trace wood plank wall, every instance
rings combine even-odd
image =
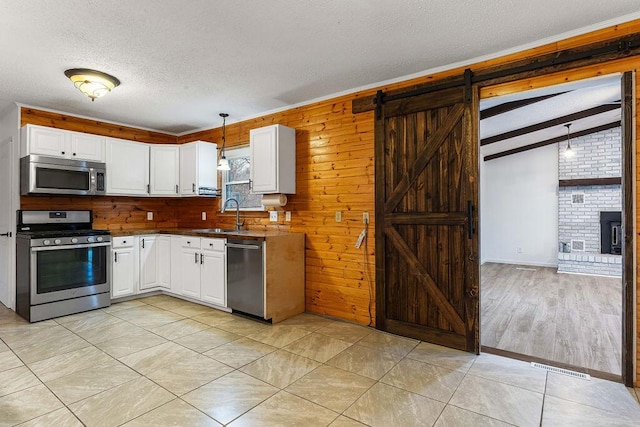
[[[290,224],[280,220],[277,224],[269,223],[266,213],[248,213],[243,215],[250,229],[274,228],[303,232],[307,235],[306,252],[306,270],[307,310],[365,323],[369,322],[368,308],[369,298],[368,283],[365,272],[374,282],[373,223],[369,227],[371,242],[363,259],[362,250],[358,251],[353,246],[362,226],[362,211],[369,211],[373,220],[374,203],[373,154],[373,112],[355,115],[351,111],[352,99],[374,94],[377,89],[389,90],[403,88],[462,74],[463,67],[436,74],[360,92],[227,126],[227,143],[229,147],[247,144],[249,128],[277,123],[297,128],[297,180],[298,194],[292,196],[286,209],[294,212]],[[638,59],[632,58],[538,78],[483,89],[480,96],[485,98],[617,72],[637,69]],[[640,32],[640,19],[623,24],[520,52],[470,65],[473,71],[538,55]],[[177,227],[226,226],[233,222],[233,214],[217,215],[218,203],[215,199],[196,199],[166,200],[167,218],[176,218]],[[149,199],[132,199],[133,207],[128,207],[118,198],[111,198],[113,206],[122,211],[122,215],[103,214],[101,203],[95,203],[109,228],[149,225],[135,220],[124,221],[126,209],[137,209],[143,212]],[[23,123],[43,124],[67,129],[76,125],[68,116],[50,118],[28,109],[23,115]],[[220,129],[213,129],[177,138],[178,143],[201,139],[220,143]],[[152,132],[145,136],[138,132],[133,139],[110,127],[107,135],[149,142],[170,142]],[[40,205],[32,198],[22,198],[25,207]],[[102,126],[96,122],[96,129],[83,122],[92,132],[103,134]],[[335,224],[334,217],[336,210],[343,211],[343,221]],[[200,221],[201,210],[208,211],[208,221]],[[640,319],[638,319],[637,338],[640,343]],[[640,209],[636,217],[638,231],[640,224]],[[636,93],[640,93],[640,85],[637,78]],[[640,285],[637,304],[640,313]],[[71,199],[70,204],[80,203],[75,197]],[[635,146],[640,156],[640,141]],[[635,189],[640,198],[640,185]],[[636,180],[640,184],[640,175],[636,173]],[[640,367],[640,346],[637,354]],[[635,134],[640,137],[640,125]]]

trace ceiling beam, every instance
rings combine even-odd
[[[563,94],[568,92],[560,92],[560,93],[544,95],[525,99],[508,102],[491,107],[480,111],[480,120],[481,120],[511,111],[534,103],[538,102]]]
[[[605,104],[599,106],[553,119],[518,129],[482,139],[479,145],[483,146],[530,133],[556,126],[563,125],[567,123],[620,108],[620,104]]]
[[[485,156],[484,161],[491,160],[534,149],[568,140],[566,136],[561,136],[531,144],[497,153]],[[571,138],[576,138],[622,126],[620,121],[610,123],[571,134]]]

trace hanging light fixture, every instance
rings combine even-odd
[[[222,138],[222,142],[221,157],[218,164],[217,169],[221,171],[226,171],[230,170],[229,164],[227,159],[225,155],[226,141],[226,118],[230,115],[226,113],[221,113],[219,114],[223,119],[222,131],[223,135]]]
[[[120,81],[115,77],[99,71],[83,68],[68,69],[64,73],[74,84],[78,89],[93,101],[97,98],[102,96],[109,92],[120,84]]]
[[[567,147],[564,152],[565,159],[566,158],[570,158],[574,156],[575,155],[575,151],[571,148],[570,141],[570,129],[571,123],[563,125],[567,128]]]

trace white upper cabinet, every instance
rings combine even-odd
[[[148,195],[149,189],[149,145],[142,143],[134,142],[112,138],[107,138],[106,144],[107,190],[107,195]]]
[[[70,132],[71,150],[71,158],[75,159],[96,161],[97,162],[105,162],[105,150],[106,138],[101,136],[76,132]]]
[[[32,154],[49,156],[61,158],[84,160],[99,162],[105,162],[105,137],[89,134],[58,129],[28,124],[21,129],[21,157]]]
[[[150,152],[150,194],[161,196],[179,196],[179,178],[180,156],[180,146],[173,144],[153,144],[149,146]]]
[[[272,125],[265,127],[250,130],[251,183],[251,192],[259,194],[282,193],[295,194],[296,190],[295,173],[296,169],[295,140],[295,129],[280,125]]]
[[[192,142],[180,145],[180,164],[179,168],[180,172],[180,194],[184,196],[209,195],[214,195],[217,189],[217,144],[200,141]]]

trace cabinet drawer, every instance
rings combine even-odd
[[[216,238],[202,238],[202,250],[206,250],[225,252],[225,245],[226,239]]]
[[[133,247],[134,245],[134,237],[132,236],[125,236],[123,237],[114,237],[112,240],[112,248],[116,249],[117,248],[122,248]]]
[[[181,246],[185,248],[193,248],[200,249],[201,239],[198,237],[184,236],[186,237],[182,237]]]

